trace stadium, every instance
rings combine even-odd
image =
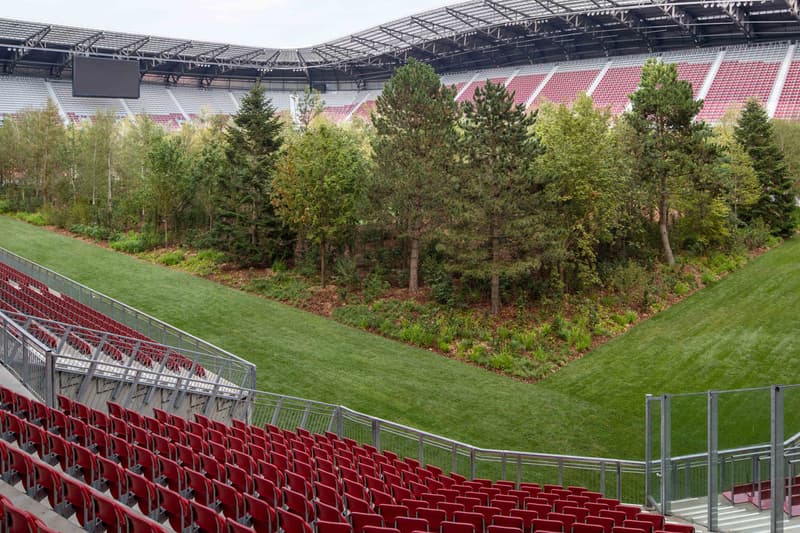
[[[482,447],[305,395],[259,390],[258,372],[276,373],[187,332],[46,266],[53,258],[18,248],[0,248],[0,355],[6,375],[0,388],[0,530],[9,532],[88,531],[167,531],[303,533],[601,533],[791,530],[799,525],[798,437],[792,425],[800,388],[789,385],[641,397],[644,422],[643,459],[596,457]],[[773,119],[800,120],[800,4],[795,0],[748,2],[693,2],[472,0],[427,11],[305,49],[271,49],[0,19],[0,120],[13,121],[27,110],[44,108],[52,101],[64,125],[90,123],[99,112],[124,120],[145,116],[169,132],[216,115],[235,116],[250,88],[259,83],[277,111],[294,119],[300,94],[310,87],[321,94],[324,115],[335,124],[368,120],[384,87],[396,69],[412,59],[431,65],[459,103],[472,101],[488,81],[502,84],[526,110],[548,102],[570,105],[583,92],[616,117],[628,110],[648,58],[676,65],[680,79],[691,82],[694,98],[705,102],[697,118],[714,125],[755,98]],[[758,439],[747,445],[726,446],[742,403],[758,414]],[[134,97],[103,79],[109,60],[134,65]],[[670,449],[684,431],[700,438],[703,446],[689,454]],[[97,69],[79,89],[77,70],[93,58]]]

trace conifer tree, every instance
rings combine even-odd
[[[381,218],[392,217],[403,228],[402,235],[409,239],[409,291],[414,292],[418,290],[419,253],[421,240],[439,225],[442,215],[442,197],[448,191],[448,181],[454,161],[455,129],[458,112],[454,89],[442,86],[440,79],[429,65],[410,60],[408,64],[398,69],[386,85],[377,100],[373,121],[377,133],[374,146],[380,203],[377,207]]]
[[[227,171],[221,174],[217,186],[217,210],[215,221],[214,237],[218,247],[229,253],[244,265],[267,265],[276,258],[286,255],[289,236],[286,228],[275,214],[270,200],[271,182],[274,172],[277,156],[282,144],[281,125],[274,108],[266,98],[263,87],[256,85],[242,100],[240,108],[225,131]]]
[[[536,114],[527,115],[523,105],[514,105],[514,98],[502,84],[489,83],[475,91],[474,102],[464,103],[462,151],[465,159],[459,182],[451,194],[450,204],[453,208],[454,224],[450,234],[453,245],[451,251],[460,272],[490,281],[491,313],[498,314],[501,305],[500,278],[528,272],[537,265],[537,258],[528,252],[536,230],[536,205],[537,189],[530,167],[540,148],[533,130]]]
[[[795,198],[792,181],[787,169],[783,154],[775,140],[771,122],[765,110],[754,98],[746,103],[735,128],[735,138],[749,155],[761,186],[760,200],[742,217],[746,220],[762,219],[775,235],[789,236],[794,231],[792,213],[795,208]]]

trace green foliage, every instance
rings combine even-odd
[[[187,254],[179,265],[182,270],[200,276],[207,276],[219,272],[221,266],[227,259],[224,253],[211,249],[199,250],[196,254]]]
[[[371,302],[379,298],[385,291],[389,289],[389,284],[383,277],[380,272],[375,271],[366,276],[362,283],[362,292],[365,302]]]
[[[523,105],[515,105],[513,95],[509,94],[504,85],[490,82],[475,91],[475,101],[464,103],[463,135],[461,145],[464,161],[450,204],[453,223],[447,235],[452,268],[477,279],[490,280],[491,312],[497,314],[500,308],[500,278],[517,276],[530,272],[539,262],[529,251],[536,241],[537,188],[530,170],[531,161],[539,152],[538,140],[533,133],[536,115],[526,113]]]
[[[185,260],[185,252],[181,250],[173,250],[175,251],[170,251],[161,255],[157,259],[157,263],[167,266],[175,266],[181,263]]]
[[[428,255],[423,260],[421,266],[421,272],[423,283],[430,288],[431,298],[438,303],[448,305],[454,303],[454,292],[451,275],[446,269],[444,264],[432,255]]]
[[[336,284],[349,288],[355,288],[360,282],[357,266],[354,260],[350,257],[341,257],[336,259],[334,266],[334,273]]]
[[[409,238],[409,290],[418,290],[418,265],[420,242],[443,222],[445,202],[452,198],[448,185],[456,158],[456,122],[459,114],[453,87],[442,87],[440,79],[431,66],[411,59],[407,64],[399,68],[386,84],[377,99],[372,119],[376,134],[373,144],[377,178],[373,183],[370,193],[373,219],[388,225],[392,223],[401,229],[400,236]]]
[[[276,217],[270,198],[271,185],[278,153],[282,145],[281,126],[273,106],[265,97],[265,89],[257,84],[242,100],[240,108],[230,124],[225,128],[225,166],[216,177],[215,190],[215,209],[212,232],[216,247],[227,253],[236,261],[245,266],[271,264],[274,259],[286,256],[290,236],[281,221]]]
[[[691,84],[678,79],[677,65],[664,63],[656,59],[648,59],[643,68],[638,90],[630,96],[632,108],[625,118],[633,134],[629,151],[636,178],[652,190],[650,208],[657,210],[660,236],[665,260],[671,266],[675,261],[669,234],[670,219],[669,214],[676,197],[683,196],[689,198],[697,187],[696,181],[707,174],[706,163],[712,154],[707,142],[708,132],[706,123],[693,121],[702,106],[702,101],[694,101]]]
[[[322,286],[326,285],[326,260],[330,247],[340,243],[354,231],[364,198],[367,163],[357,138],[341,127],[324,124],[305,130],[299,137],[292,138],[277,164],[277,172],[272,181],[272,203],[278,216],[297,233],[320,247],[320,267]]]
[[[117,240],[110,242],[110,247],[114,250],[131,254],[141,253],[156,247],[160,244],[157,236],[154,233],[130,231],[118,236]]]
[[[297,304],[307,301],[311,296],[310,285],[300,277],[287,272],[278,272],[266,278],[258,278],[253,280],[246,286],[246,290],[257,293],[275,300]]]
[[[69,228],[70,232],[98,241],[103,241],[110,240],[115,234],[106,227],[95,225],[74,224]]]
[[[46,221],[44,215],[39,212],[17,212],[15,215],[17,218],[35,226],[42,226],[46,225]]]
[[[781,150],[776,143],[771,122],[764,108],[755,99],[751,99],[745,105],[735,129],[735,139],[749,155],[761,186],[760,195],[754,206],[743,214],[745,220],[760,218],[769,226],[774,235],[789,236],[794,232],[793,212],[795,208],[795,197],[794,184],[789,173]]]

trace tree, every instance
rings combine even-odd
[[[322,286],[326,287],[326,256],[330,246],[351,233],[358,220],[357,216],[364,196],[364,178],[367,171],[367,162],[357,139],[350,133],[337,126],[324,123],[307,130],[291,141],[277,165],[277,172],[273,180],[272,201],[278,215],[296,232],[320,247],[320,269]]]
[[[177,227],[182,213],[187,207],[191,199],[191,184],[189,168],[189,162],[184,144],[180,138],[175,136],[155,138],[148,156],[150,171],[147,176],[145,193],[147,200],[146,205],[156,226],[161,225],[164,233],[164,243],[168,245],[170,222],[173,227]]]
[[[271,104],[266,98],[263,86],[257,85],[242,99],[241,107],[226,130],[226,150],[227,170],[219,179],[217,185],[217,211],[215,219],[214,235],[217,246],[230,254],[241,263],[247,265],[265,264],[286,253],[286,245],[289,238],[285,228],[275,214],[270,199],[271,183],[277,156],[282,144],[280,123]]]
[[[535,221],[537,188],[530,170],[531,164],[540,149],[533,130],[537,115],[527,115],[523,105],[515,105],[513,97],[502,84],[488,83],[475,91],[474,102],[464,103],[463,135],[461,147],[464,158],[464,169],[449,201],[453,208],[454,223],[450,233],[451,251],[459,270],[468,275],[490,280],[491,312],[497,314],[500,308],[500,278],[527,272],[537,264],[536,259],[526,252],[536,227]]]
[[[18,117],[17,128],[19,135],[19,152],[18,157],[19,169],[22,175],[22,208],[29,209],[36,206],[28,202],[25,197],[25,189],[31,189],[40,205],[49,205],[58,182],[64,177],[65,168],[61,157],[66,138],[64,127],[55,104],[49,99],[46,107],[39,110],[26,111]]]
[[[306,88],[302,93],[294,93],[295,106],[294,121],[299,130],[303,131],[307,129],[315,118],[321,114],[324,108],[324,104],[321,96],[319,92],[310,88]]]
[[[659,231],[665,259],[670,266],[675,264],[669,233],[671,200],[676,193],[686,186],[686,178],[695,171],[693,157],[696,150],[702,149],[707,137],[707,126],[702,122],[693,122],[702,105],[702,101],[694,101],[691,83],[678,79],[677,65],[663,63],[655,59],[648,59],[643,67],[639,88],[630,96],[632,107],[626,118],[633,129],[638,146],[634,151],[637,155],[635,166],[639,179],[652,184],[655,192]]]
[[[596,266],[600,243],[610,241],[611,233],[619,223],[622,201],[625,196],[623,187],[621,157],[614,133],[610,127],[611,116],[607,110],[596,109],[590,97],[581,94],[571,107],[546,105],[540,109],[537,125],[537,131],[544,151],[536,164],[537,173],[544,184],[544,196],[549,207],[547,213],[552,222],[547,224],[548,232],[553,238],[548,240],[552,258],[557,262],[561,284],[565,284],[565,269],[571,267],[583,287],[599,283]]]
[[[795,197],[792,182],[782,153],[775,140],[771,122],[764,109],[755,99],[750,99],[745,105],[735,129],[735,138],[750,156],[761,186],[761,192],[759,200],[745,216],[750,220],[761,218],[775,235],[790,236],[794,229],[792,214],[795,208]]]
[[[443,199],[448,190],[448,182],[455,160],[456,123],[458,112],[454,88],[444,87],[431,66],[412,60],[408,64],[398,69],[378,97],[372,119],[376,132],[374,145],[376,168],[381,201],[377,208],[381,216],[394,218],[403,229],[402,236],[409,238],[409,292],[416,292],[418,288],[420,241],[441,223]]]

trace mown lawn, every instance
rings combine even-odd
[[[258,364],[258,388],[335,403],[480,446],[545,452],[637,458],[644,455],[644,397],[648,393],[699,391],[800,382],[800,239],[793,239],[713,287],[700,292],[539,383],[525,384],[439,355],[374,336],[292,308],[1,216],[0,245],[10,250],[175,325]],[[764,439],[764,397],[751,394],[724,400],[723,409],[731,422],[721,429],[723,446]],[[704,397],[694,401],[676,400],[674,451],[699,451],[704,442]]]

